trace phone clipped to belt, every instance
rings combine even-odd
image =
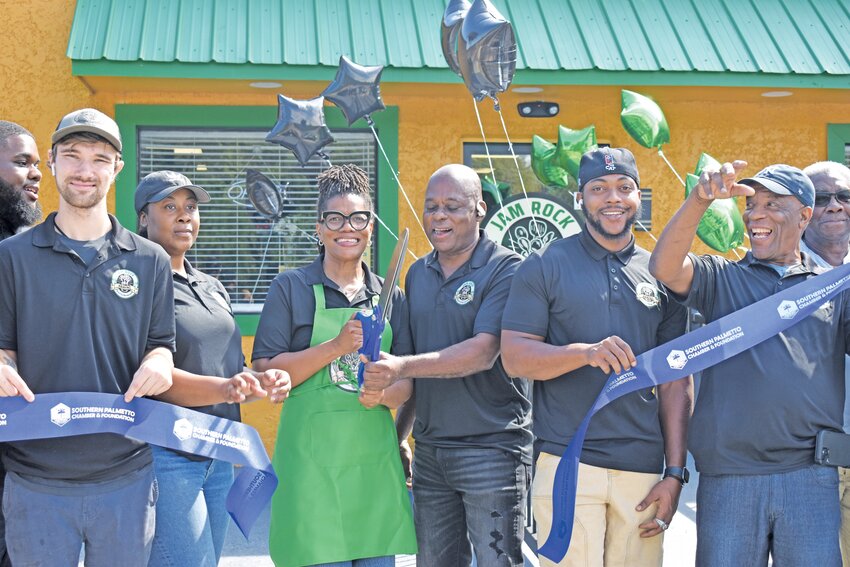
[[[850,435],[844,433],[831,430],[821,430],[816,436],[815,462],[820,465],[842,467],[850,467]]]

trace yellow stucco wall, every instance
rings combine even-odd
[[[13,31],[0,54],[0,118],[20,122],[36,135],[44,161],[49,147],[49,137],[62,114],[77,108],[90,105],[113,115],[116,104],[276,105],[276,91],[250,89],[245,81],[210,81],[81,79],[71,76],[71,62],[64,56],[75,3],[37,0],[4,10],[4,27]],[[633,87],[637,91],[654,97],[664,110],[672,131],[672,141],[664,150],[680,174],[692,170],[701,151],[723,160],[738,158],[750,161],[749,174],[770,163],[783,162],[801,167],[826,157],[827,123],[850,123],[850,96],[847,91],[798,89],[788,98],[763,98],[760,93],[769,89],[673,87]],[[654,151],[642,148],[629,138],[619,123],[620,87],[546,87],[541,93],[531,95],[505,94],[502,99],[503,110],[513,142],[529,141],[533,133],[554,140],[559,123],[575,129],[595,123],[599,140],[631,148],[636,153],[643,186],[654,188],[653,223],[656,235],[675,211],[682,199],[682,187]],[[399,175],[414,204],[419,208],[429,174],[443,164],[462,161],[462,142],[481,140],[470,97],[461,83],[450,85],[384,84],[382,90],[385,103],[399,107]],[[268,443],[273,439],[278,412],[264,401],[245,407],[245,420],[258,428]],[[516,103],[538,99],[559,101],[561,114],[553,119],[526,119],[518,117]],[[420,255],[430,249],[407,206],[400,197],[400,224],[411,227],[411,248]],[[490,103],[481,103],[480,110],[489,141],[505,141],[498,118]],[[297,98],[315,97],[326,85],[319,83],[285,83],[279,91]],[[45,210],[55,210],[59,199],[46,167],[41,196]],[[639,234],[639,243],[651,249],[653,243],[646,234]],[[250,354],[252,338],[243,339],[246,354]],[[114,209],[114,194],[110,194],[110,206]]]

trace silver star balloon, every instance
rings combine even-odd
[[[265,138],[266,141],[280,145],[292,151],[301,166],[305,165],[313,155],[319,155],[325,157],[321,152],[322,148],[331,143],[334,139],[325,123],[323,111],[323,104],[324,98],[320,96],[309,100],[297,100],[278,94],[278,120]]]
[[[380,89],[380,80],[383,66],[367,66],[359,65],[343,55],[340,59],[336,77],[321,94],[341,109],[350,126],[359,119],[386,108],[381,98]]]

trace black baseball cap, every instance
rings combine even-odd
[[[639,176],[634,156],[627,148],[617,148],[605,147],[591,150],[582,155],[579,169],[578,184],[580,191],[586,183],[593,179],[612,174],[621,174],[633,179],[639,188],[640,186]]]
[[[179,189],[187,189],[193,192],[198,203],[205,203],[211,200],[210,196],[207,191],[191,182],[188,177],[177,172],[166,170],[149,173],[138,185],[135,192],[135,209],[138,214],[149,203],[159,202]]]
[[[757,184],[779,195],[794,196],[804,205],[808,207],[814,207],[815,189],[811,179],[798,168],[784,164],[775,164],[765,168],[752,177],[741,179],[739,183],[751,186]]]

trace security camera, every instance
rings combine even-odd
[[[518,103],[518,114],[523,117],[542,118],[548,118],[558,115],[560,109],[559,104],[555,102],[539,101],[534,101],[530,102]]]

